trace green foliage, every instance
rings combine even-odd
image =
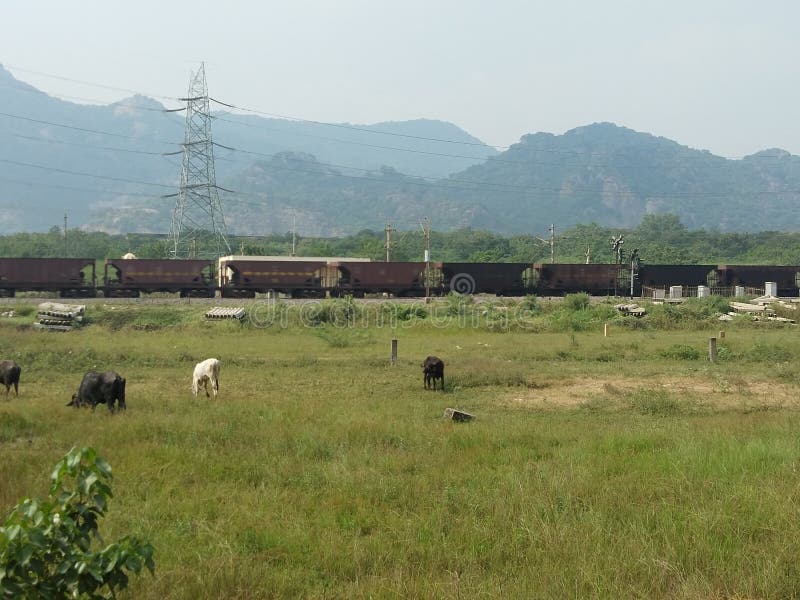
[[[324,324],[329,324],[338,327],[349,327],[355,324],[356,319],[361,313],[361,306],[356,304],[351,295],[343,298],[329,299],[322,301],[309,303],[302,307],[301,316],[303,324],[307,325],[316,326]]]
[[[701,355],[700,351],[693,347],[686,344],[675,344],[658,352],[662,357],[681,360],[695,360],[699,359]]]
[[[99,307],[93,309],[88,316],[86,323],[91,323],[103,325],[114,331],[126,328],[149,331],[160,330],[178,326],[184,323],[187,313],[169,306],[137,306],[133,307],[121,305],[111,305],[103,308]]]
[[[749,348],[745,353],[746,358],[754,362],[785,363],[794,360],[794,354],[788,349],[781,345],[768,344],[760,342]]]
[[[536,313],[539,309],[539,298],[532,294],[525,297],[522,302],[522,308],[530,313]]]
[[[416,302],[408,303],[401,303],[391,302],[381,304],[381,309],[390,322],[399,321],[405,322],[414,319],[424,319],[428,317],[428,312],[424,306]]]
[[[94,542],[101,543],[98,522],[107,512],[109,500],[112,496],[110,481],[112,477],[110,466],[91,448],[73,448],[57,464],[52,474],[48,501],[26,498],[15,507],[0,529],[0,591],[3,597],[43,598],[102,598],[115,597],[117,591],[125,589],[129,582],[128,573],[139,574],[144,567],[154,573],[153,546],[132,536],[125,536],[118,542],[93,550]]]
[[[322,325],[315,329],[314,334],[318,337],[326,341],[328,345],[334,348],[346,348],[357,344],[362,346],[372,340],[368,330],[362,329],[347,328],[328,325]]]
[[[568,294],[564,299],[564,305],[567,310],[574,311],[579,311],[587,309],[590,303],[590,296],[586,293],[576,293],[574,294]]]
[[[447,305],[447,315],[455,317],[465,315],[474,302],[473,296],[468,294],[458,294],[454,292],[450,292],[446,297]]]
[[[675,214],[646,214],[638,226],[625,229],[606,227],[593,223],[576,225],[556,237],[557,263],[584,263],[588,249],[592,263],[612,263],[609,240],[612,235],[625,234],[625,249],[638,247],[644,264],[800,264],[800,233],[768,231],[757,233],[723,233],[701,229],[688,229]],[[506,235],[470,227],[452,231],[431,232],[432,254],[436,260],[482,262],[544,262],[550,259],[550,249],[531,235]],[[68,232],[69,255],[101,259],[116,257],[130,251],[142,258],[164,258],[168,253],[163,238],[146,234],[113,235],[75,229]],[[353,235],[335,238],[295,237],[295,253],[300,255],[362,257],[381,260],[385,257],[385,232],[366,228]],[[59,257],[64,255],[63,232],[54,227],[49,233],[22,233],[0,236],[0,257]],[[292,234],[272,234],[259,237],[231,237],[231,245],[243,254],[258,255],[289,255],[292,251]],[[396,234],[392,241],[392,261],[419,261],[423,259],[424,240],[421,230],[413,229]],[[364,223],[364,215],[359,215],[352,223]]]

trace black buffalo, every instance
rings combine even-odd
[[[89,371],[84,376],[78,392],[72,395],[72,400],[66,405],[78,407],[89,406],[94,410],[97,404],[107,404],[109,411],[114,412],[114,402],[118,403],[118,410],[126,410],[125,395],[126,380],[113,370],[101,373],[94,371]]]
[[[444,362],[439,358],[435,356],[427,356],[422,364],[424,376],[424,383],[425,389],[436,389],[436,381],[437,379],[441,381],[441,389],[444,390]]]
[[[13,384],[15,391],[15,395],[18,396],[18,387],[21,370],[20,366],[14,360],[2,360],[0,363],[0,384],[4,384],[6,388],[6,396],[8,396],[10,388]]]

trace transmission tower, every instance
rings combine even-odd
[[[203,62],[198,70],[192,77],[187,98],[180,99],[187,103],[186,121],[180,186],[172,218],[169,240],[169,258],[214,258],[231,253],[226,227],[216,185],[209,102]]]

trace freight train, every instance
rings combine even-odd
[[[451,262],[373,262],[351,259],[228,256],[215,260],[106,259],[101,276],[97,274],[95,260],[90,258],[0,258],[0,296],[13,296],[19,292],[46,292],[65,297],[134,297],[159,292],[178,294],[182,297],[219,297],[252,298],[257,294],[272,293],[294,298],[381,295],[412,297],[443,295],[449,293],[474,294],[559,296],[582,291],[592,295],[623,296],[640,296],[652,290],[664,290],[677,286],[689,290],[704,285],[713,293],[725,293],[738,286],[763,290],[766,282],[773,282],[779,296],[797,296],[800,285],[800,266],[732,265],[642,265],[635,271],[623,264],[477,263]]]

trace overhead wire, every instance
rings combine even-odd
[[[474,191],[475,186],[494,187],[506,192],[535,193],[560,193],[560,189],[531,186],[519,186],[490,182],[449,178],[435,178],[397,173],[403,180],[387,180],[376,177],[361,177],[328,171],[323,173],[306,169],[294,169],[269,163],[267,168],[330,176],[395,185],[406,184],[460,191]],[[300,122],[336,127],[369,133],[386,135],[423,141],[449,143],[490,148],[510,148],[507,146],[491,146],[487,144],[411,135],[334,123],[291,117],[243,107],[221,101],[214,98],[208,98],[213,102],[229,108]],[[479,157],[369,144],[296,132],[294,134],[375,148],[473,160],[490,160],[532,166],[530,161],[511,161],[493,157]],[[5,159],[0,159],[7,163],[69,174],[138,184],[173,188],[166,185],[115,177],[111,177],[79,172]],[[74,126],[1,112],[2,116],[79,131],[128,139],[140,139],[133,136]],[[675,192],[662,194],[646,194],[646,197],[659,197],[663,198],[709,196],[732,196],[730,192]],[[16,68],[18,70],[99,87],[136,93],[136,91],[77,80]],[[313,161],[305,161],[323,166],[372,173],[376,171],[357,167]],[[268,154],[245,150],[219,144],[214,144],[230,151],[265,157],[274,156]],[[106,150],[155,155],[159,153],[95,146]],[[768,194],[793,194],[798,192],[787,190],[754,192],[759,195]],[[533,149],[536,151],[581,154],[574,151],[560,151],[556,149]],[[226,189],[219,188],[233,195],[260,196]],[[231,119],[214,116],[215,119],[251,126]],[[596,189],[573,189],[573,191],[595,193]],[[607,156],[607,153],[585,153],[584,156]],[[620,190],[621,195],[636,195],[630,190]],[[463,183],[470,187],[447,185],[450,183]],[[182,99],[168,96],[156,96],[177,101]],[[164,144],[182,146],[180,143],[159,141]],[[181,152],[160,153],[163,157]],[[26,136],[18,136],[39,141],[46,141]],[[139,107],[146,110],[158,110],[151,107]],[[289,158],[288,160],[304,161],[298,158]],[[546,167],[546,163],[532,163]],[[70,142],[53,142],[76,145]],[[603,165],[580,165],[598,167]],[[564,166],[561,162],[552,165]],[[173,112],[165,109],[159,112]],[[227,160],[221,156],[219,160]],[[718,159],[726,160],[723,156]],[[639,164],[638,168],[645,167]]]
[[[500,150],[509,149],[520,144],[515,144],[511,146],[493,145],[480,141],[476,142],[421,136],[357,126],[344,123],[334,123],[275,113],[248,107],[244,107],[231,102],[223,101],[213,97],[209,97],[209,101],[233,109],[274,118],[375,134],[425,141],[463,145]],[[118,87],[81,80],[10,65],[5,65],[10,69],[88,86],[117,91],[122,91],[139,95],[179,102],[184,99],[162,94],[153,94],[127,88]],[[574,150],[569,150],[549,148],[536,148],[536,152],[567,154],[582,156],[609,156],[604,152],[578,152]],[[436,153],[424,151],[416,151],[419,153],[468,159],[472,160],[505,161],[496,157],[476,157],[443,153]],[[749,158],[765,159],[770,158],[782,158],[782,155],[768,155],[760,154]],[[385,147],[385,149],[404,152],[414,151],[410,149]],[[711,155],[721,159],[736,160],[745,157],[728,157]],[[345,140],[336,140],[342,143],[353,143],[369,147],[369,145]],[[657,168],[647,165],[636,165],[636,168]],[[654,140],[652,144],[658,144],[659,140]],[[168,108],[164,112],[172,112]],[[683,147],[692,152],[691,148]]]

